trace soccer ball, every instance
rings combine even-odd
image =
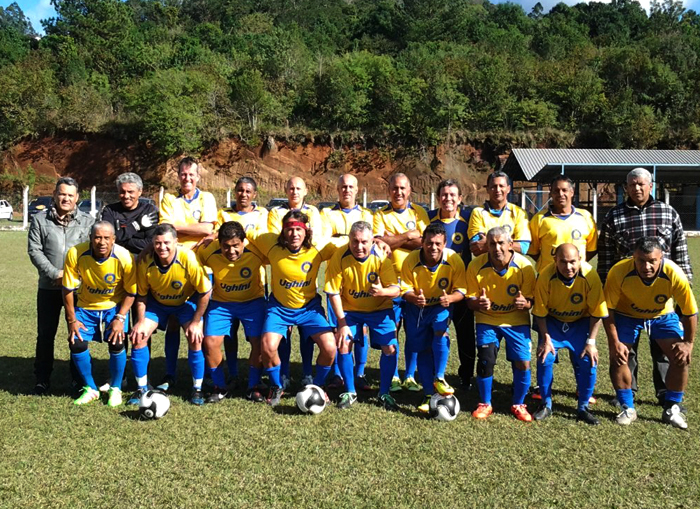
[[[139,401],[139,414],[142,419],[148,420],[159,419],[166,415],[170,407],[170,401],[167,395],[163,391],[157,390],[147,390],[141,397]]]
[[[460,404],[457,398],[453,396],[444,396],[437,393],[434,393],[430,400],[429,407],[429,412],[432,417],[440,421],[452,421],[456,418],[460,411]]]
[[[326,408],[326,398],[325,391],[321,388],[312,384],[310,384],[305,386],[302,390],[297,393],[296,398],[297,407],[304,413],[319,414]]]

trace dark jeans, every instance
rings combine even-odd
[[[655,340],[650,340],[650,351],[652,359],[652,374],[656,397],[663,400],[666,390],[665,381],[669,366],[669,361]],[[636,394],[638,387],[637,381],[638,373],[638,362],[637,353],[639,345],[639,340],[629,349],[628,364],[632,377],[632,389]]]
[[[474,375],[476,352],[476,339],[474,313],[467,306],[467,299],[464,299],[454,304],[453,311],[453,322],[456,331],[458,350],[460,365],[458,373],[464,383],[468,383]]]
[[[61,316],[61,311],[63,307],[62,294],[61,290],[55,290],[39,289],[37,295],[37,338],[34,371],[37,383],[49,383],[53,369],[54,357],[54,342]],[[82,380],[71,360],[70,367],[73,380]]]

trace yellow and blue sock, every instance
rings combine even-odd
[[[379,395],[388,394],[390,389],[392,379],[397,368],[398,362],[398,357],[396,354],[392,355],[387,355],[382,353],[380,357],[380,382]]]
[[[188,361],[193,381],[193,389],[201,389],[205,371],[205,362],[202,350],[188,350]]]
[[[97,387],[94,381],[92,374],[91,356],[89,350],[85,350],[78,353],[71,353],[71,356],[79,373],[83,380],[85,385],[97,391]]]
[[[519,405],[523,404],[531,383],[531,369],[523,370],[519,370],[513,367],[513,405]]]

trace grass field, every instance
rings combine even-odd
[[[346,412],[330,408],[316,418],[299,414],[291,397],[275,410],[266,405],[249,403],[238,394],[220,404],[196,408],[182,400],[189,394],[185,347],[181,349],[180,380],[170,413],[161,421],[136,421],[133,411],[95,404],[77,409],[69,399],[68,349],[60,325],[51,397],[28,396],[34,382],[32,371],[36,326],[35,299],[37,275],[26,254],[26,233],[1,231],[0,238],[0,410],[0,507],[506,507],[697,507],[700,503],[700,419],[698,358],[692,368],[688,404],[690,431],[679,431],[660,422],[661,409],[654,403],[647,346],[642,351],[638,421],[627,429],[615,425],[605,341],[600,337],[601,365],[594,412],[602,419],[602,426],[592,427],[575,423],[575,388],[568,360],[555,367],[555,415],[543,423],[521,423],[509,415],[511,372],[502,354],[498,361],[494,399],[496,414],[486,422],[477,422],[469,416],[477,401],[476,392],[457,392],[463,411],[454,423],[442,423],[423,418],[414,409],[420,398],[401,394],[402,413],[387,413],[373,404],[374,393]],[[100,345],[94,350],[97,381],[107,380],[107,348]],[[153,378],[157,379],[164,373],[161,333],[154,340]],[[691,239],[691,255],[700,274],[700,239]],[[371,353],[368,376],[378,382],[378,355]],[[298,380],[300,370],[295,346],[293,376]],[[456,355],[453,351],[448,374],[456,375]],[[247,355],[247,346],[242,344],[240,357]]]

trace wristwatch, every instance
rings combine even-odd
[[[116,313],[114,318],[118,320],[123,323],[124,323],[126,319],[126,315],[120,314],[118,313],[117,315]]]

